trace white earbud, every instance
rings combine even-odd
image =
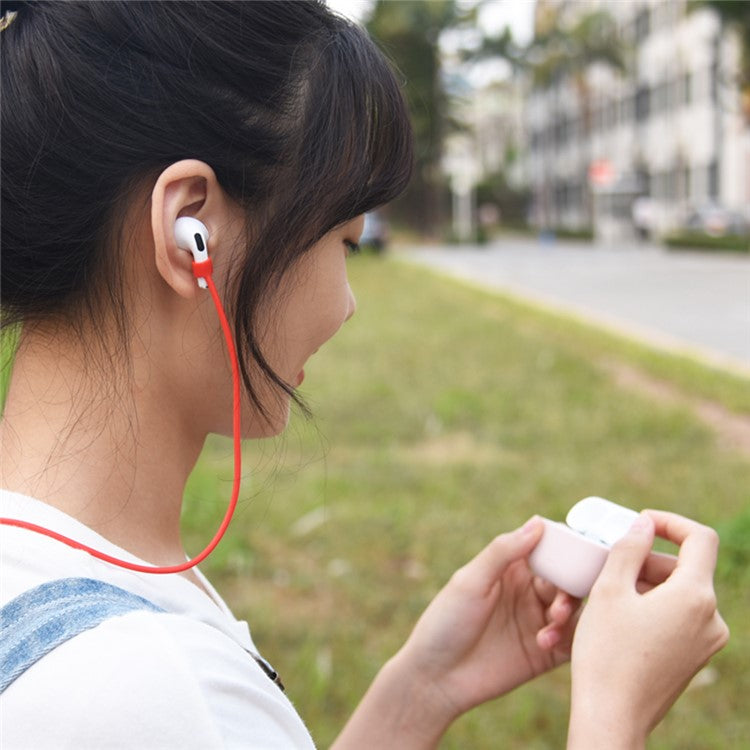
[[[208,241],[208,231],[205,225],[198,220],[192,217],[181,217],[176,220],[175,224],[174,233],[177,246],[181,249],[188,251],[192,254],[194,262],[199,263],[209,260],[207,245]],[[199,277],[198,285],[205,290],[208,286],[205,278]]]

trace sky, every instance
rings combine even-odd
[[[483,31],[488,34],[500,32],[506,25],[510,27],[517,42],[524,43],[530,40],[533,32],[533,13],[536,0],[486,0],[480,13],[479,24]],[[328,0],[328,5],[338,12],[357,21],[361,21],[371,4],[373,0]],[[464,4],[469,5],[473,4],[472,0],[464,0]],[[395,3],[400,0],[390,0]]]

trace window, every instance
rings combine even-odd
[[[710,73],[711,101],[715,102],[719,102],[719,67],[717,62],[713,62],[715,63],[711,66]]]
[[[614,128],[618,125],[618,121],[619,103],[617,99],[612,99],[609,104],[608,109],[608,123],[610,128]]]
[[[673,111],[679,108],[682,103],[682,79],[678,77],[669,81],[668,88],[668,110]]]
[[[666,82],[661,82],[653,87],[651,94],[651,109],[654,114],[662,113],[668,109],[668,87]]]
[[[674,200],[677,196],[677,173],[674,169],[665,173],[665,192],[667,200]]]
[[[548,125],[546,130],[544,132],[544,148],[555,148],[555,123],[553,122]]]
[[[556,145],[564,145],[567,141],[569,137],[568,121],[564,118],[555,121],[554,130],[555,141]]]
[[[580,138],[583,130],[580,118],[571,118],[569,121],[569,135],[570,139],[575,141]]]
[[[666,190],[665,177],[664,173],[656,173],[652,175],[652,195],[655,199],[660,200],[666,197]]]
[[[571,186],[570,194],[571,202],[575,207],[580,208],[583,204],[583,185],[579,182],[574,182]]]
[[[635,33],[636,41],[641,41],[650,34],[650,13],[648,8],[643,8],[637,14],[635,22]]]
[[[622,123],[627,123],[631,121],[633,114],[633,97],[629,95],[625,95],[619,102],[619,121]]]
[[[685,73],[681,78],[681,95],[680,100],[683,105],[690,105],[692,98],[692,77],[690,73]]]
[[[637,185],[641,193],[642,194],[650,197],[652,194],[651,175],[645,167],[641,167],[636,170]]]
[[[714,159],[708,167],[708,194],[711,199],[716,200],[719,196],[719,178],[718,163]]]
[[[567,192],[565,183],[556,183],[554,189],[554,197],[555,207],[558,212],[565,209],[566,207]]]
[[[605,126],[604,117],[604,107],[598,103],[592,110],[592,118],[593,130],[596,132],[603,130]]]
[[[689,166],[683,166],[680,171],[680,181],[679,194],[682,199],[689,200],[691,196],[691,172]]]
[[[642,86],[637,89],[635,99],[635,116],[637,121],[642,121],[648,119],[650,112],[650,93],[647,86]]]

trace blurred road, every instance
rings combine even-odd
[[[609,248],[594,244],[538,241],[524,238],[505,238],[483,246],[435,246],[400,250],[398,256],[491,289],[499,289],[552,309],[561,310],[653,345],[692,356],[715,365],[750,375],[750,257],[721,253],[675,252],[652,246],[633,246]]]

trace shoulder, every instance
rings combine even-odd
[[[233,640],[209,625],[185,616],[144,611],[113,618],[61,645],[38,662],[8,688],[3,697],[3,713],[6,718],[3,741],[9,747],[49,747],[54,739],[44,732],[56,726],[54,743],[60,746],[61,735],[77,747],[157,747],[206,748],[236,746],[292,747],[305,745],[291,739],[304,727],[286,698],[257,667],[250,656]],[[33,706],[45,705],[45,726],[34,725]],[[15,725],[23,732],[22,743],[14,744],[8,734]],[[38,737],[28,736],[31,724]]]
[[[209,710],[195,676],[189,668],[178,644],[165,627],[164,615],[145,612],[137,612],[112,619],[67,641],[41,659],[11,685],[3,696],[3,713],[6,718],[3,741],[9,747],[49,747],[59,742],[60,746],[99,747],[222,747],[221,734]],[[38,706],[45,706],[45,721],[40,723],[33,713]],[[14,726],[21,734],[14,739]],[[55,737],[49,734],[54,726]]]

